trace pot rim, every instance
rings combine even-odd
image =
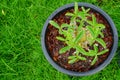
[[[91,4],[82,2],[78,2],[78,6],[88,7],[98,12],[99,13],[106,19],[110,26],[113,33],[113,45],[110,53],[106,60],[100,65],[97,67],[93,69],[86,72],[77,72],[68,70],[60,66],[56,63],[54,61],[50,56],[48,52],[47,51],[46,45],[45,42],[45,36],[46,30],[50,20],[54,18],[53,17],[59,13],[60,12],[69,8],[74,7],[74,3],[68,4],[61,7],[56,10],[50,15],[46,21],[42,30],[41,39],[42,49],[46,58],[53,67],[59,71],[72,76],[85,76],[89,75],[94,74],[100,71],[104,68],[111,62],[112,58],[113,58],[118,46],[118,34],[115,26],[112,20],[107,13],[102,10],[98,7]]]

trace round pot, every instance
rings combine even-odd
[[[111,29],[113,36],[113,44],[110,52],[109,55],[105,61],[97,67],[86,72],[77,72],[69,70],[66,69],[57,64],[51,57],[48,50],[45,42],[46,30],[48,26],[50,20],[51,20],[58,14],[63,11],[67,9],[72,8],[74,7],[74,3],[63,6],[58,9],[51,14],[46,21],[43,28],[41,38],[41,42],[43,51],[46,58],[52,66],[58,70],[59,71],[72,76],[85,76],[93,74],[101,70],[107,66],[111,61],[114,56],[115,53],[117,49],[118,41],[118,36],[117,31],[114,24],[112,20],[104,11],[97,7],[91,4],[85,3],[80,3],[82,2],[78,3],[78,6],[81,7],[81,6],[85,7],[90,8],[95,11],[102,15],[107,21],[111,28]]]

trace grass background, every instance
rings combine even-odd
[[[108,13],[113,20],[115,24],[118,31],[119,37],[120,39],[120,17],[119,19],[120,13],[120,1],[118,0],[0,0],[0,80],[120,80],[120,68],[117,62],[120,58],[119,59],[118,54],[120,47],[120,43],[119,41],[118,49],[114,58],[110,64],[104,69],[98,73],[95,74],[90,76],[82,77],[77,77],[69,76],[60,72],[59,72],[52,67],[45,58],[42,51],[41,46],[40,40],[40,36],[44,23],[49,15],[55,10],[61,6],[70,3],[77,1],[75,2],[88,2],[100,7],[102,9],[107,13]]]

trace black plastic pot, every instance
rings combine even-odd
[[[46,58],[54,68],[55,68],[61,72],[62,72],[69,75],[74,76],[85,76],[93,74],[101,70],[109,64],[114,56],[115,53],[117,49],[118,43],[118,36],[117,31],[114,24],[112,20],[104,11],[97,7],[91,4],[85,3],[80,3],[82,2],[78,3],[78,6],[82,7],[81,6],[90,8],[99,13],[106,19],[111,27],[111,28],[113,35],[113,45],[110,53],[107,59],[100,65],[96,68],[88,71],[86,72],[78,72],[67,70],[60,66],[56,63],[54,62],[52,58],[51,58],[47,49],[45,41],[46,31],[48,25],[50,20],[54,18],[54,16],[63,11],[69,8],[73,8],[74,7],[74,3],[66,5],[62,7],[61,7],[55,11],[49,16],[44,25],[44,27],[42,31],[41,40],[42,47],[44,54]]]

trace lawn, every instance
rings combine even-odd
[[[88,2],[100,7],[102,9],[107,13],[108,13],[113,20],[115,24],[118,31],[119,37],[120,39],[120,17],[119,19],[120,13],[120,1],[118,0],[0,0],[0,80],[120,80],[120,65],[117,64],[118,60],[120,60],[120,57],[118,57],[118,53],[120,48],[120,44],[119,42],[118,49],[114,58],[112,61],[106,68],[99,72],[93,75],[84,77],[77,77],[69,76],[60,72],[59,72],[52,67],[45,58],[42,50],[40,40],[41,42],[40,36],[43,26],[48,16],[55,10],[61,6],[74,2]]]

